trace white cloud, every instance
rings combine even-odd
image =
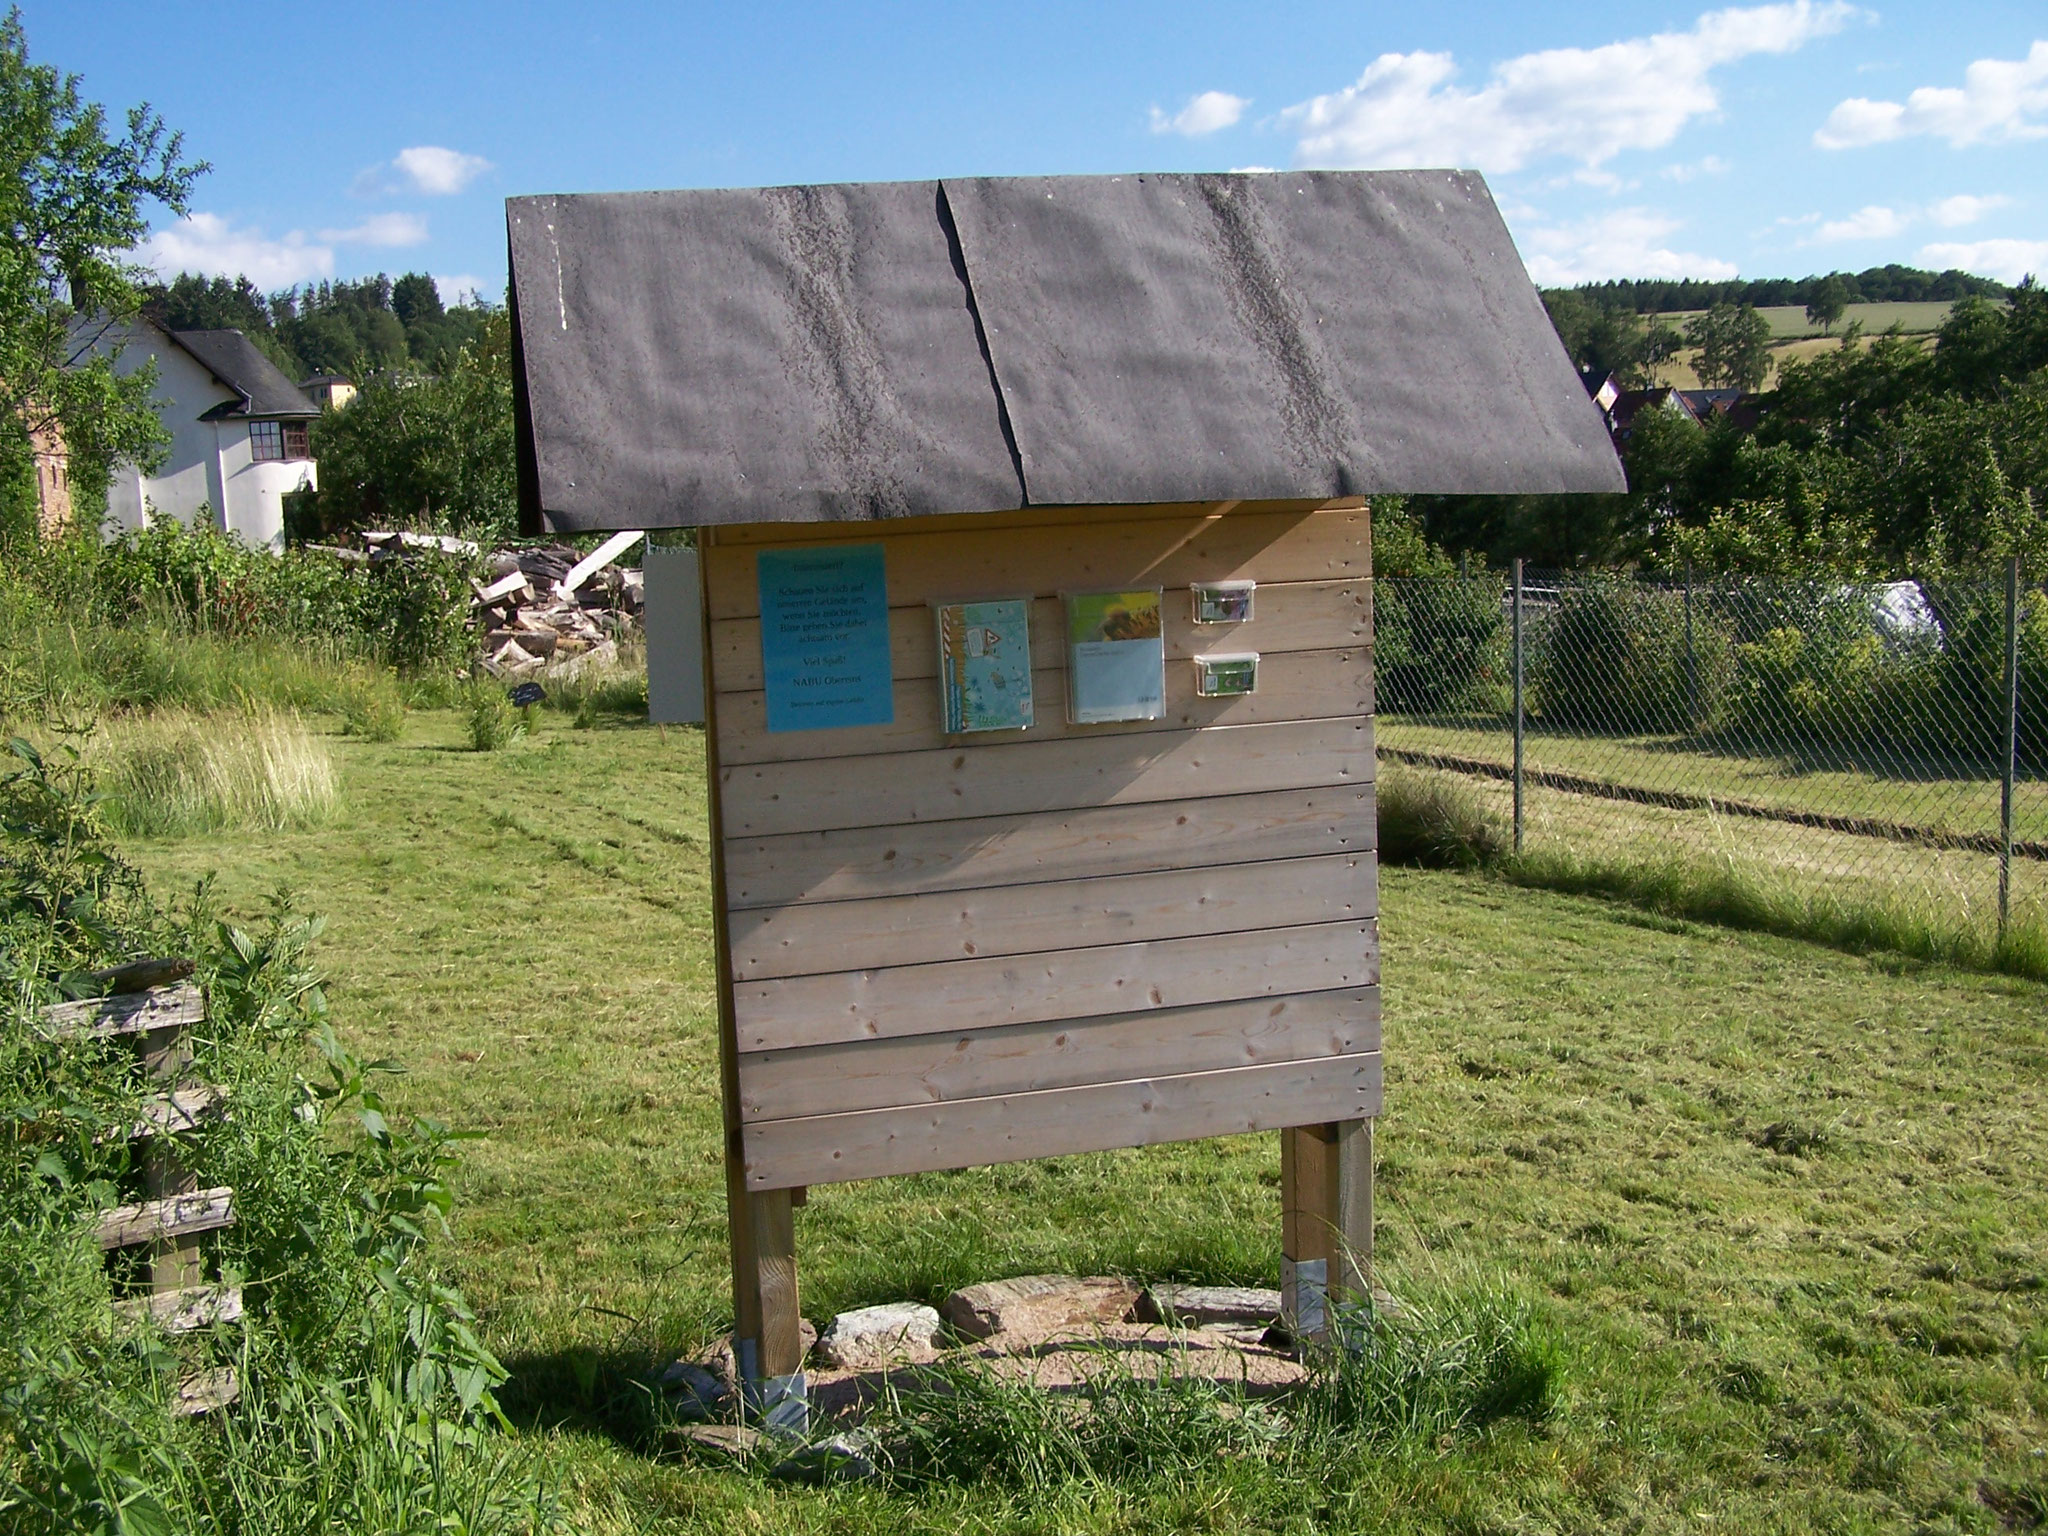
[[[1708,77],[1712,70],[1756,54],[1783,54],[1841,28],[1857,11],[1843,0],[1792,0],[1784,3],[1708,12],[1688,31],[1662,33],[1590,49],[1555,49],[1524,55],[1496,65],[1484,86],[1470,91],[1452,83],[1458,68],[1448,53],[1383,54],[1349,87],[1287,108],[1280,118],[1299,132],[1296,163],[1328,167],[1467,166],[1508,173],[1543,157],[1562,156],[1596,167],[1623,150],[1663,147],[1694,119],[1718,111],[1719,99]]]
[[[1676,164],[1665,167],[1660,174],[1666,178],[1683,184],[1705,176],[1718,176],[1726,174],[1731,168],[1728,162],[1710,153],[1697,162]]]
[[[372,216],[353,228],[320,230],[318,238],[325,242],[383,247],[400,247],[421,244],[429,238],[426,218],[415,214],[393,212]]]
[[[1679,221],[1649,209],[1632,207],[1568,225],[1542,226],[1517,234],[1530,277],[1542,286],[1565,286],[1617,277],[1728,279],[1738,274],[1735,264],[1701,254],[1672,250],[1664,241],[1681,226]]]
[[[1917,259],[1921,265],[1937,270],[1957,268],[2013,284],[2028,274],[2048,274],[2048,240],[1990,239],[1976,242],[1960,243],[1940,242],[1921,247]]]
[[[1169,116],[1156,106],[1150,108],[1151,130],[1154,134],[1175,133],[1189,137],[1198,137],[1233,126],[1239,122],[1250,100],[1212,89],[1193,96],[1178,113]]]
[[[332,247],[309,241],[302,231],[292,231],[279,240],[268,239],[260,230],[235,226],[219,215],[200,212],[180,218],[176,223],[152,235],[139,250],[143,261],[165,278],[186,271],[207,275],[246,275],[262,289],[275,290],[334,275]]]
[[[392,162],[392,166],[409,181],[414,190],[429,195],[451,195],[461,192],[478,176],[493,168],[492,163],[482,157],[438,146],[416,146],[402,149]]]
[[[2009,205],[2013,199],[2003,194],[1984,196],[1961,194],[1938,201],[1929,210],[1929,215],[1936,224],[1949,228],[1964,226],[1975,222],[1987,213]]]
[[[1979,59],[1965,68],[1963,87],[1922,87],[1911,92],[1903,103],[1852,97],[1839,103],[1813,137],[1816,146],[1843,150],[1926,133],[1945,139],[1954,147],[2048,136],[2048,66],[2048,41],[2036,41],[2021,60]]]
[[[1806,243],[1888,238],[1901,234],[1913,222],[1913,216],[1881,205],[1868,205],[1849,217],[1823,223],[1818,230]]]
[[[433,279],[443,306],[453,306],[472,302],[495,291],[497,286],[476,274],[463,273],[459,274],[433,274]]]

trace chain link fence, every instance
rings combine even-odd
[[[2048,921],[2048,595],[2019,581],[1852,585],[1833,581],[1689,580],[1661,583],[1622,576],[1523,570],[1376,582],[1377,740],[1382,761],[1460,775],[1513,833],[1517,850],[1632,863],[1709,856],[1808,894],[1912,910],[1947,925],[1999,931],[2012,919]]]

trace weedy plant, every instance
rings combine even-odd
[[[495,752],[526,733],[526,724],[519,711],[501,689],[492,685],[483,685],[472,691],[467,712],[467,727],[471,747],[478,752]]]
[[[345,733],[372,742],[396,741],[403,730],[406,711],[405,698],[395,675],[382,671],[359,670],[351,673],[341,693],[339,704]]]
[[[161,907],[108,841],[107,801],[84,754],[67,744],[45,752],[16,739],[0,781],[0,1262],[0,1525],[29,1533],[291,1533],[336,1530],[513,1532],[550,1523],[530,1466],[492,1435],[503,1369],[480,1340],[461,1297],[436,1277],[425,1244],[445,1224],[455,1135],[434,1122],[391,1115],[376,1086],[394,1064],[361,1060],[338,1042],[310,951],[323,926],[280,898],[263,923],[247,928],[220,915],[205,884],[178,908]],[[224,1089],[232,1111],[177,1137],[177,1157],[205,1185],[232,1184],[238,1220],[220,1234],[213,1261],[244,1297],[244,1320],[175,1341],[112,1308],[116,1286],[92,1237],[99,1216],[132,1188],[128,1132],[153,1085],[121,1042],[50,1038],[36,1024],[45,1005],[93,990],[92,970],[143,955],[189,954],[209,995],[208,1023],[195,1040],[194,1074]],[[184,1372],[223,1363],[236,1369],[243,1396],[232,1412],[197,1423],[175,1419],[170,1399]]]

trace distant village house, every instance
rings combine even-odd
[[[128,328],[117,367],[127,373],[154,357],[157,365],[156,401],[172,442],[164,462],[151,474],[126,465],[116,470],[108,488],[108,520],[113,529],[141,528],[158,518],[203,519],[258,546],[283,547],[285,498],[298,491],[317,489],[317,467],[310,450],[310,425],[321,409],[239,330],[168,331],[145,321]]]

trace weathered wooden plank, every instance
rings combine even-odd
[[[1285,583],[1260,581],[1256,595],[1255,618],[1246,625],[1206,626],[1193,624],[1191,598],[1187,587],[1168,589],[1163,596],[1164,644],[1168,661],[1218,651],[1254,649],[1264,654],[1370,645],[1372,638],[1372,584],[1365,579]],[[722,620],[710,626],[715,682],[721,692],[758,691],[763,685],[759,618]],[[890,611],[893,679],[935,679],[938,673],[934,620],[930,606],[922,603]],[[1064,666],[1064,611],[1060,598],[1046,595],[1034,602],[1030,624],[1034,670],[1058,669]]]
[[[228,1286],[198,1285],[138,1297],[117,1303],[118,1310],[131,1318],[152,1320],[166,1332],[176,1334],[240,1320],[244,1314],[242,1291],[237,1287]]]
[[[953,747],[864,759],[857,774],[834,760],[724,766],[719,771],[725,835],[745,838],[850,827],[1068,811],[1090,806],[1179,800],[1260,790],[1321,788],[1370,782],[1375,771],[1370,718],[1341,718],[1143,735],[1113,735]]]
[[[1234,1001],[1100,1017],[746,1054],[740,1061],[741,1111],[745,1120],[786,1119],[858,1110],[1006,1095],[1134,1078],[1166,1076],[1376,1051],[1380,1044],[1380,991],[1368,986],[1333,992]]]
[[[1368,506],[1365,497],[1348,497],[1322,501],[1306,499],[1134,504],[1048,504],[994,512],[946,514],[917,518],[916,527],[921,532],[988,531],[1136,519],[1204,517],[1269,512],[1355,511]],[[845,542],[852,532],[846,523],[779,522],[723,525],[703,530],[709,541],[724,545],[743,545]],[[899,526],[883,523],[879,532]]]
[[[221,1186],[117,1207],[103,1214],[98,1226],[98,1243],[104,1250],[125,1247],[145,1242],[163,1241],[213,1230],[233,1224],[232,1187]]]
[[[816,901],[836,901],[1166,869],[1200,868],[1259,860],[1374,849],[1377,829],[1372,784],[1321,789],[1283,790],[1169,802],[1114,805],[1050,815],[1025,815],[736,839],[723,847],[728,897],[734,910]]]
[[[1381,1056],[1371,1053],[945,1103],[752,1123],[743,1132],[748,1186],[763,1189],[928,1171],[1265,1130],[1310,1116],[1326,1120],[1376,1115],[1381,1099]]]
[[[188,983],[171,987],[54,1005],[41,1011],[42,1026],[48,1033],[60,1036],[85,1034],[104,1035],[147,1033],[201,1023],[206,1015],[203,989]]]
[[[888,600],[891,607],[922,603],[933,597],[1145,586],[1186,587],[1190,582],[1248,577],[1267,583],[1361,578],[1371,574],[1367,513],[1358,511],[1240,512],[1225,516],[1113,520],[1021,530],[971,529],[926,533],[848,528],[844,543],[886,539]],[[712,620],[759,616],[755,547],[717,543],[704,552]]]
[[[737,764],[853,757],[928,748],[949,740],[965,746],[1191,730],[1214,726],[1366,715],[1373,713],[1373,668],[1370,648],[1262,654],[1257,692],[1243,696],[1198,697],[1194,664],[1183,658],[1165,664],[1165,712],[1155,720],[1077,726],[1068,723],[1065,671],[1051,668],[1033,674],[1034,723],[1028,730],[947,737],[943,732],[937,679],[899,680],[894,687],[894,719],[885,725],[768,733],[764,692],[735,693],[720,698],[721,763]]]
[[[129,1133],[133,1140],[190,1132],[219,1112],[225,1101],[225,1094],[210,1085],[198,1085],[168,1091],[149,1100]]]
[[[202,1370],[180,1381],[170,1408],[174,1416],[187,1417],[218,1411],[232,1405],[240,1396],[238,1375],[233,1367],[216,1367]]]
[[[1193,938],[1072,948],[1054,952],[733,983],[737,1043],[743,1053],[866,1038],[892,1038],[957,1030],[962,1020],[993,1026],[1365,986],[1378,983],[1378,940],[1373,920],[1364,920]]]
[[[740,981],[1053,950],[1083,936],[1096,944],[1186,937],[1377,916],[1376,866],[1371,853],[1344,854],[1043,883],[1013,884],[975,890],[735,912],[729,922],[734,977]]]

